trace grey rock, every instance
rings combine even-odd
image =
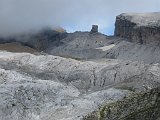
[[[58,32],[49,28],[45,28],[47,29],[43,29],[37,33],[30,35],[26,35],[29,37],[27,41],[22,44],[24,44],[33,48],[34,48],[39,51],[43,51],[51,44],[55,44],[55,46],[59,46],[61,44],[60,40],[66,37],[67,33],[65,32]],[[26,41],[22,39],[25,37],[23,37],[20,42]]]
[[[92,34],[89,33],[91,32],[76,32],[74,33],[69,33],[66,38],[62,39],[61,42],[62,44],[60,46],[56,46],[52,44],[50,44],[50,45],[46,50],[47,53],[52,55],[56,55],[69,58],[81,59],[86,60],[92,58],[98,58],[98,55],[100,55],[102,51],[96,48],[102,47],[106,45],[109,45],[115,41],[115,38],[114,40],[111,38],[107,36],[100,33]]]
[[[160,55],[159,50],[160,52],[160,47],[156,45],[156,46],[141,44],[134,43],[132,42],[126,41],[126,39],[112,36],[106,36],[102,34],[98,33],[99,34],[91,34],[88,32],[74,32],[76,33],[71,33],[67,35],[67,37],[61,40],[62,44],[59,46],[55,46],[51,44],[46,51],[48,54],[55,55],[78,60],[91,60],[108,58],[109,59],[119,59],[135,61],[142,61],[148,64],[160,63]]]
[[[92,28],[90,32],[93,33],[98,33],[98,25],[92,25]]]
[[[0,97],[2,102],[0,104],[0,118],[3,120],[23,120],[21,119],[28,120],[60,120],[64,119],[73,120],[82,118],[85,115],[94,110],[101,104],[104,102],[115,101],[122,98],[130,92],[126,90],[119,90],[114,88],[106,89],[102,89],[113,82],[107,83],[101,87],[101,78],[99,71],[103,71],[105,65],[97,64],[90,62],[80,62],[75,60],[63,58],[55,56],[36,56],[31,54],[23,53],[18,53],[0,52],[1,69],[0,70],[1,77],[0,78],[1,83],[0,86]],[[109,72],[106,74],[112,74],[112,71],[108,70]],[[51,77],[48,77],[48,73],[50,73]],[[43,77],[39,75],[42,73]],[[96,80],[94,76],[97,76]],[[98,91],[99,88],[102,91]],[[112,79],[112,77],[108,79]]]
[[[159,50],[160,52],[160,48],[159,46],[155,46],[143,45],[130,42],[124,41],[124,40],[120,42],[117,42],[113,45],[116,45],[110,49],[109,48],[106,52],[105,50],[105,54],[102,58],[119,59],[127,60],[138,61],[142,61],[146,63],[147,64],[153,64],[160,63],[160,55]]]
[[[130,41],[133,42],[142,44],[159,45],[160,43],[160,14],[159,12],[155,13],[157,12],[153,13],[125,13],[120,15],[116,17],[115,30],[115,36],[126,38]]]

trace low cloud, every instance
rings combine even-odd
[[[27,32],[31,30],[37,30],[43,27],[48,26],[53,27],[57,26],[61,26],[68,30],[66,31],[72,32],[78,30],[90,30],[91,25],[94,24],[98,24],[100,27],[100,31],[104,33],[112,34],[113,32],[114,24],[116,15],[126,12],[153,12],[158,11],[160,10],[159,5],[160,7],[160,3],[159,0],[133,0],[135,1],[127,0],[0,0],[0,36],[6,36],[23,32]]]

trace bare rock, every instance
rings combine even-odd
[[[98,33],[98,25],[92,25],[92,28],[90,32],[93,33]]]
[[[129,39],[129,41],[137,43],[145,44],[158,45],[160,44],[160,13],[158,12],[156,13],[131,13],[127,14],[125,13],[118,16],[117,15],[115,26],[115,36],[121,37]]]
[[[64,38],[65,38],[66,34],[66,32],[60,32],[57,30],[53,30],[49,28],[45,28],[47,29],[43,29],[37,33],[29,36],[29,40],[26,42],[24,44],[36,49],[39,51],[43,51],[44,50],[51,44],[55,44],[57,47],[60,43],[60,40]],[[24,37],[21,38],[24,39]]]

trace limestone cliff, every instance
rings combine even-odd
[[[126,38],[130,41],[132,42],[144,44],[159,45],[160,43],[160,13],[156,12],[158,13],[125,13],[120,15],[116,17],[115,30],[115,36]]]

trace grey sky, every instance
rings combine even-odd
[[[114,24],[116,15],[126,12],[153,12],[160,11],[160,0],[0,0],[0,35],[8,35],[23,32],[28,31],[31,29],[40,29],[41,27],[48,26],[52,27],[57,26],[61,26],[68,30],[70,32],[78,30],[90,30],[92,24],[97,24],[100,26],[100,30],[104,33],[109,33],[110,35],[113,31]]]

